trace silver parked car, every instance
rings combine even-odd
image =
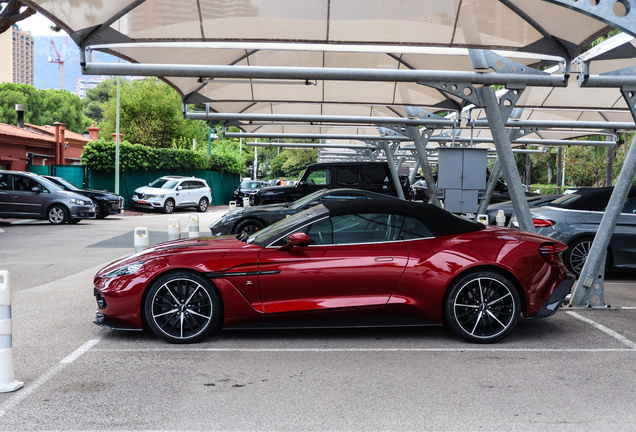
[[[568,245],[568,249],[563,253],[563,261],[568,270],[578,276],[587,258],[592,242],[597,231],[614,187],[604,188],[581,188],[553,201],[544,207],[530,209],[533,220],[537,233],[553,238]],[[614,233],[610,241],[606,261],[606,269],[619,268],[636,268],[636,204],[636,186],[631,188],[618,220]],[[513,226],[519,226],[514,216],[512,222]]]
[[[59,186],[48,180],[33,173],[13,171],[0,170],[0,218],[48,219],[51,224],[76,223],[82,219],[95,218],[94,204],[91,199],[79,194],[64,190]]]

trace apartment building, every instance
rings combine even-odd
[[[0,58],[3,60],[0,63],[0,82],[10,82],[34,85],[34,39],[30,32],[20,30],[17,25],[13,25],[10,30],[0,34]]]

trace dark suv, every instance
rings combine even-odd
[[[341,163],[320,163],[309,165],[297,185],[269,187],[259,189],[250,195],[250,205],[258,205],[291,202],[322,189],[349,188],[367,190],[373,192],[394,196],[398,196],[397,188],[401,187],[408,197],[408,177],[404,176],[399,179],[403,184],[395,185],[392,179],[388,164],[384,162],[345,162]]]

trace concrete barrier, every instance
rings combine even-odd
[[[23,382],[15,380],[14,371],[12,341],[11,295],[9,272],[2,270],[0,273],[0,393],[12,392],[23,387]]]
[[[168,229],[168,240],[175,240],[180,238],[180,232],[181,232],[179,219],[171,219],[169,220]]]
[[[231,212],[236,211],[236,201],[230,201],[229,204],[229,211]]]
[[[199,215],[195,213],[193,213],[189,215],[189,237],[199,237]]]
[[[136,227],[134,231],[134,240],[135,252],[145,248],[149,247],[149,232],[147,227]]]

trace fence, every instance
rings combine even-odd
[[[44,175],[60,177],[65,179],[80,189],[86,188],[85,177],[85,167],[82,165],[51,165],[47,166],[35,165],[28,165],[28,171],[40,175]]]

